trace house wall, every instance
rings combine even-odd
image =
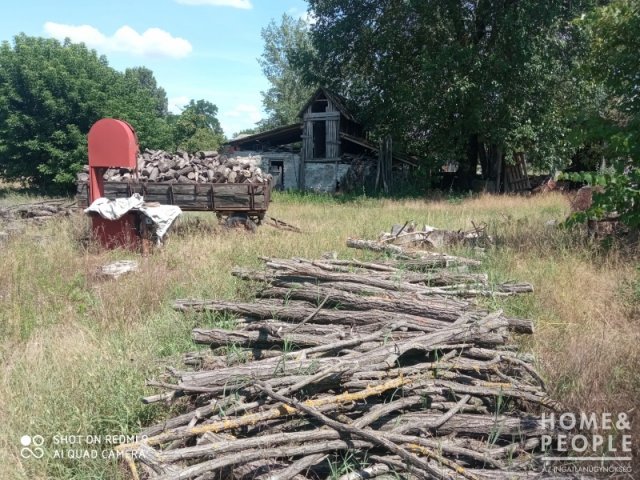
[[[300,155],[286,152],[267,152],[245,151],[236,151],[233,156],[246,158],[255,165],[260,167],[265,173],[269,173],[271,162],[274,161],[278,162],[281,161],[283,165],[283,188],[286,190],[293,190],[298,189],[299,184],[300,162]]]
[[[307,163],[305,171],[305,189],[320,192],[335,192],[337,182],[344,183],[344,178],[350,168],[350,164],[344,163],[313,163]]]
[[[299,154],[284,152],[267,152],[245,151],[236,151],[233,156],[242,157],[251,163],[261,168],[264,172],[268,173],[271,161],[280,161],[283,163],[284,183],[283,188],[286,190],[295,190],[299,189],[299,179],[301,159]],[[335,192],[337,181],[344,187],[344,179],[352,164],[339,162],[321,163],[307,162],[304,177],[304,184],[305,190],[320,192]]]
[[[283,186],[284,190],[292,190],[298,188],[300,165],[300,155],[292,153],[288,153],[284,152],[280,153],[274,153],[266,152],[262,154],[263,156],[263,170],[268,173],[271,161],[279,161],[283,162]]]

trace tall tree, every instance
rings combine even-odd
[[[217,149],[224,141],[224,134],[217,117],[218,110],[217,106],[205,100],[191,100],[190,102],[176,118],[173,126],[175,142],[178,148],[191,152],[201,150],[206,150]]]
[[[483,164],[483,175],[491,174],[497,158],[516,150],[526,150],[531,156],[548,163],[557,163],[569,147],[565,137],[569,127],[560,111],[568,98],[570,58],[566,57],[572,37],[568,22],[585,6],[579,1],[445,0],[309,0],[317,21],[312,29],[314,44],[318,52],[315,67],[324,81],[354,100],[362,107],[361,116],[377,131],[392,134],[410,148],[427,156],[434,161],[458,160],[463,174],[470,179],[474,175],[479,162]]]
[[[598,8],[581,18],[577,23],[589,42],[581,74],[592,79],[595,102],[588,105],[579,133],[585,143],[602,144],[601,153],[607,160],[610,167],[606,173],[585,172],[572,175],[572,179],[605,186],[604,191],[594,194],[594,203],[588,212],[577,216],[580,221],[589,216],[599,218],[605,215],[614,214],[624,223],[636,231],[640,230],[640,62],[638,55],[640,48],[640,4],[634,0],[615,0],[608,5]]]
[[[103,117],[117,117],[128,121],[136,129],[141,147],[166,148],[171,145],[171,134],[165,119],[159,116],[158,92],[152,72],[144,69],[124,75],[109,66],[106,58],[80,44],[27,36],[20,33],[12,43],[4,41],[0,47],[0,176],[9,179],[19,179],[43,187],[70,187],[75,179],[75,174],[87,161],[86,135],[94,122]]]
[[[604,100],[592,126],[591,134],[595,137],[605,139],[608,144],[610,157],[633,158],[636,162],[640,162],[640,58],[637,54],[640,50],[640,4],[633,0],[615,0],[611,4],[596,9],[578,22],[588,40],[588,48],[584,74],[590,76],[601,88]]]
[[[296,122],[300,108],[313,92],[313,87],[306,83],[304,72],[300,69],[296,60],[303,56],[313,56],[313,51],[308,24],[302,19],[296,19],[284,13],[279,25],[273,20],[261,32],[264,43],[264,51],[259,60],[263,72],[270,84],[270,88],[262,93],[264,108],[268,115],[267,119],[261,122],[261,128],[268,128],[285,125]]]
[[[107,89],[108,99],[104,108],[105,116],[120,118],[127,121],[135,128],[141,150],[146,148],[161,149],[170,149],[174,147],[172,130],[167,117],[159,115],[158,90],[142,84],[137,76],[125,73],[124,75],[117,72],[116,79]],[[151,80],[156,83],[152,73],[148,70]]]
[[[7,179],[28,179],[40,185],[52,182],[65,184],[72,180],[73,173],[86,162],[86,134],[93,123],[101,117],[107,102],[110,85],[117,81],[117,73],[108,67],[106,59],[98,56],[84,47],[67,42],[61,44],[55,40],[31,37],[21,34],[16,37],[13,44],[4,41],[0,49],[0,174]]]
[[[124,70],[125,78],[137,81],[140,87],[150,92],[156,103],[156,111],[158,116],[163,117],[168,116],[168,100],[165,89],[157,85],[157,82],[152,71],[145,67],[135,67]]]

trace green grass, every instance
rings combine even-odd
[[[568,201],[559,194],[533,198],[488,196],[437,201],[417,199],[392,200],[362,196],[347,197],[307,194],[276,193],[269,214],[303,229],[302,235],[262,226],[255,235],[218,229],[213,214],[188,214],[164,249],[145,259],[124,251],[104,252],[79,242],[87,224],[82,215],[29,228],[0,248],[0,359],[1,363],[0,402],[2,479],[65,479],[126,478],[116,461],[43,458],[39,460],[20,458],[20,436],[42,434],[48,453],[52,452],[54,435],[101,435],[130,434],[170,413],[160,407],[143,406],[139,397],[157,392],[145,386],[145,379],[160,377],[168,366],[179,366],[182,352],[197,350],[190,340],[190,330],[196,326],[232,327],[234,318],[215,315],[181,315],[170,309],[175,298],[251,299],[251,286],[230,275],[233,266],[259,266],[259,256],[315,258],[330,250],[345,258],[373,259],[373,254],[346,249],[346,237],[376,238],[380,232],[409,220],[449,229],[470,229],[471,222],[486,223],[497,244],[485,251],[483,268],[494,283],[511,280],[533,282],[536,293],[508,300],[490,300],[492,307],[503,308],[514,316],[534,318],[537,334],[522,340],[522,348],[534,352],[553,395],[574,409],[620,411],[635,407],[640,390],[637,318],[640,292],[637,264],[632,257],[588,243],[580,233],[546,226],[548,220],[561,221],[568,212]],[[115,281],[100,279],[96,268],[115,259],[139,259],[140,271]],[[0,200],[19,204],[24,197],[8,192]],[[460,253],[475,254],[461,248]]]

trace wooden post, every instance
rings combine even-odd
[[[326,158],[338,158],[340,155],[340,144],[339,140],[340,118],[339,114],[333,104],[329,103],[327,107],[327,113],[328,115],[325,121],[326,131],[325,137],[326,149],[325,147],[326,154]]]
[[[496,187],[495,192],[500,194],[501,190],[501,183],[502,169],[503,157],[502,152],[500,147],[496,147],[497,167],[496,183]]]
[[[391,189],[392,177],[392,141],[390,136],[387,136],[379,142],[378,158],[378,162],[375,188],[378,189],[381,181],[384,193],[389,193]]]
[[[302,137],[303,147],[301,151],[300,161],[299,182],[299,190],[305,190],[305,173],[307,161],[313,158],[313,121],[306,119],[304,123],[303,133]]]
[[[382,143],[380,140],[379,145],[378,156],[377,167],[375,185],[375,187],[374,187],[376,191],[380,188],[380,184],[382,175],[382,167],[383,163],[382,162],[383,157],[382,148]]]
[[[387,135],[385,139],[385,158],[387,174],[387,189],[386,193],[390,193],[392,186],[393,182],[392,175],[392,139],[390,135]]]

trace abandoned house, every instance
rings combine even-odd
[[[366,139],[364,128],[347,109],[343,98],[321,87],[310,98],[299,113],[300,122],[267,131],[234,139],[228,142],[235,155],[250,157],[274,178],[274,188],[306,190],[325,192],[359,189],[366,187],[389,191],[394,177],[401,175],[417,163],[393,152],[391,138],[376,145]]]

